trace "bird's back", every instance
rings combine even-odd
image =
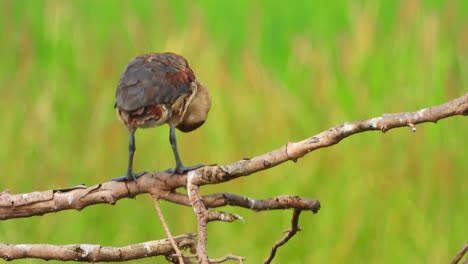
[[[182,95],[191,93],[190,87],[191,83],[195,81],[195,77],[186,60],[182,57],[173,53],[149,53],[133,58],[129,63],[124,70],[119,82],[116,93],[116,107],[121,110],[128,111],[134,111],[145,106],[156,105],[171,105]]]

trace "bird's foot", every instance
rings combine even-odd
[[[112,181],[122,182],[125,181],[130,181],[132,180],[136,182],[138,178],[142,176],[148,172],[144,171],[140,171],[142,172],[134,173],[128,173],[124,176],[113,178]]]
[[[202,164],[196,164],[198,165],[190,166],[186,166],[182,165],[178,166],[175,168],[170,168],[164,171],[170,174],[172,175],[176,174],[174,173],[181,174],[197,169],[202,167],[206,165]]]

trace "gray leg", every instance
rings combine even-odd
[[[136,150],[135,140],[135,136],[134,135],[136,131],[136,128],[132,128],[134,129],[129,129],[130,134],[129,139],[129,146],[128,151],[129,149],[128,156],[128,165],[126,175],[121,177],[111,179],[117,181],[133,180],[136,181],[138,177],[139,177],[146,173],[145,171],[134,174],[133,171],[133,160],[134,154]]]
[[[169,169],[166,171],[172,174],[177,173],[183,173],[199,168],[203,166],[202,164],[187,167],[183,165],[182,161],[181,161],[177,146],[176,136],[175,131],[175,127],[171,126],[170,127],[170,135],[169,140],[172,148],[176,163],[176,167],[173,169]]]

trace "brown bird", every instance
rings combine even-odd
[[[128,163],[126,175],[113,180],[135,180],[145,172],[133,173],[133,156],[136,149],[134,135],[137,128],[147,128],[159,126],[167,123],[170,128],[170,142],[176,162],[175,168],[167,170],[171,173],[183,173],[203,166],[197,165],[189,167],[184,166],[180,158],[177,146],[175,128],[183,132],[190,132],[201,126],[206,120],[211,104],[210,96],[205,86],[198,81],[188,63],[182,56],[172,53],[148,53],[132,59],[125,68],[118,85],[116,92],[116,102],[115,106],[119,118],[130,131]]]

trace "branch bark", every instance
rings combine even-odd
[[[165,219],[163,215],[162,211],[160,207],[159,200],[157,197],[153,196],[153,200],[154,202],[155,208],[159,217],[164,230],[166,233],[167,237],[171,244],[174,250],[179,264],[185,264],[183,256],[178,247],[172,235]]]
[[[171,243],[168,239],[151,241],[120,247],[114,247],[86,244],[59,245],[39,244],[20,244],[16,245],[10,244],[0,244],[0,257],[6,260],[13,260],[25,258],[36,258],[46,260],[75,261],[90,262],[108,262],[125,261],[154,256],[166,256],[174,254],[175,252]],[[184,249],[193,249],[196,245],[195,234],[190,233],[179,236],[173,238],[178,247]]]
[[[192,183],[200,186],[208,184],[214,184],[229,181],[242,176],[246,176],[262,170],[268,169],[290,160],[296,162],[298,159],[311,152],[318,149],[328,147],[337,144],[343,139],[354,134],[370,131],[380,131],[385,132],[391,129],[408,126],[415,132],[415,125],[427,122],[436,122],[441,119],[458,115],[468,116],[468,93],[458,98],[450,101],[441,105],[422,109],[414,112],[404,112],[392,114],[385,114],[379,117],[360,121],[348,122],[336,126],[304,140],[287,144],[283,147],[274,151],[249,159],[245,159],[229,165],[213,166],[206,166],[197,170],[197,176]]]
[[[459,262],[468,251],[468,243],[466,244],[465,244],[461,250],[460,250],[452,261],[451,264],[455,264],[459,263]],[[468,263],[468,258],[466,258],[464,264]]]
[[[113,205],[119,200],[123,198],[130,198],[143,193],[157,194],[161,199],[183,205],[187,206],[191,206],[187,195],[178,193],[174,191],[168,191],[163,188],[158,188],[157,183],[161,182],[161,178],[167,177],[165,173],[156,172],[155,174],[141,177],[138,183],[130,182],[126,183],[114,182],[109,182],[89,187],[82,185],[58,191],[56,190],[19,194],[12,194],[6,191],[0,193],[0,220],[35,216],[53,212],[72,209],[81,210],[90,205],[105,203]],[[309,210],[315,213],[320,209],[320,201],[313,199],[308,199],[296,196],[289,196],[287,195],[258,200],[244,196],[228,193],[216,193],[202,198],[206,207],[211,208],[220,207],[228,205],[240,207],[257,211],[287,209],[295,208],[305,210]],[[172,177],[181,177],[176,175]]]
[[[264,264],[269,264],[274,258],[276,254],[278,248],[280,247],[289,241],[297,232],[301,231],[301,229],[299,226],[299,219],[301,211],[302,210],[296,209],[294,209],[291,221],[291,226],[288,230],[284,231],[287,233],[284,236],[273,245],[271,252],[267,259],[264,260]]]

